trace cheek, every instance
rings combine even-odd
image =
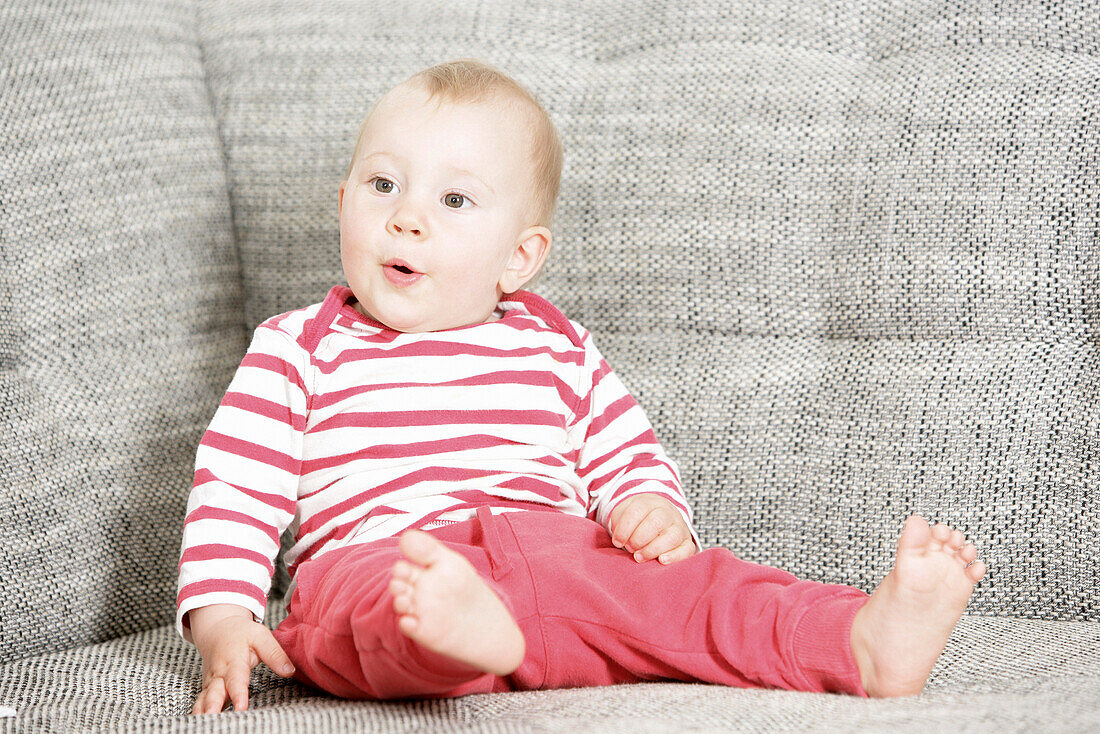
[[[515,239],[519,231],[511,222],[502,216],[482,231],[479,242],[480,246],[477,263],[483,277],[492,276],[494,281],[499,278],[510,262],[515,243]]]
[[[372,260],[370,256],[370,249],[359,227],[360,220],[349,221],[342,218],[340,224],[340,256],[343,269],[349,280],[354,279],[366,273],[366,269]]]
[[[495,286],[502,274],[508,262],[508,256],[500,247],[482,252],[476,262],[470,266],[471,274],[471,279],[479,283],[490,283]]]
[[[441,280],[439,284],[447,293],[450,300],[456,304],[475,305],[482,308],[487,302],[496,299],[496,285],[499,278],[499,272],[494,272],[494,265],[481,256],[475,258],[467,256],[459,258],[448,257],[446,269],[452,276]]]
[[[341,253],[346,257],[360,258],[364,257],[370,248],[371,240],[370,233],[372,226],[372,217],[369,212],[361,211],[348,212],[346,209],[339,223]]]
[[[354,264],[360,259],[360,249],[355,247],[352,236],[341,226],[340,241],[340,252],[342,260],[345,265]]]
[[[339,220],[341,235],[360,238],[375,225],[384,214],[378,205],[378,201],[372,201],[367,192],[357,188],[346,193],[343,202],[343,206],[339,216]]]

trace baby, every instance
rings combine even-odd
[[[176,628],[201,653],[204,680],[193,713],[247,708],[250,670],[261,661],[277,673],[347,698],[442,697],[478,693],[668,679],[885,697],[919,694],[986,568],[960,532],[912,515],[902,527],[894,567],[870,597],[855,588],[797,579],[784,571],[742,561],[726,548],[701,549],[675,463],[662,450],[645,415],[598,352],[588,331],[524,288],[538,274],[552,246],[551,221],[560,178],[562,148],[543,108],[519,84],[482,63],[463,61],[428,68],[386,93],[366,117],[339,198],[341,257],[348,286],[334,286],[323,303],[272,317],[257,328],[250,348],[200,444],[184,528]],[[281,534],[290,527],[296,543],[288,550],[288,615],[273,633],[261,623]]]

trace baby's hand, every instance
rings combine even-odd
[[[618,504],[613,510],[609,519],[609,530],[613,544],[633,554],[636,561],[642,562],[656,558],[664,565],[685,559],[696,553],[697,549],[688,527],[680,513],[669,500],[658,494],[644,493],[629,497]]]
[[[189,613],[193,640],[203,660],[203,685],[191,714],[220,713],[230,698],[236,711],[246,711],[248,703],[248,688],[251,671],[261,660],[276,673],[285,677],[294,673],[293,665],[270,631],[262,624],[255,622],[251,612],[237,605],[213,605],[194,609]]]

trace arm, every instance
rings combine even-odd
[[[195,477],[184,524],[177,602],[177,632],[195,644],[203,660],[203,687],[193,713],[220,711],[229,696],[238,710],[246,708],[249,671],[262,660],[279,675],[290,675],[290,662],[262,621],[281,534],[294,518],[309,391],[305,385],[310,357],[286,334],[261,325],[197,450]]]
[[[257,329],[252,342],[196,451],[196,468],[184,523],[177,598],[177,632],[190,641],[189,610],[214,604],[234,604],[250,610],[257,621],[263,619],[282,532],[290,525],[295,513],[309,391],[305,385],[310,357],[285,333],[262,325]]]
[[[676,552],[674,560],[678,560],[689,547],[692,554],[701,545],[692,527],[692,513],[683,492],[677,466],[661,447],[644,412],[597,350],[589,333],[584,334],[586,386],[571,432],[572,441],[578,448],[577,473],[587,484],[589,496],[589,517],[603,525],[625,547],[629,538],[635,551],[641,550],[671,525],[686,535],[670,548],[662,548],[672,536],[663,538],[656,546],[645,549],[642,561],[687,545]],[[638,546],[650,526],[656,529],[654,537]],[[643,533],[634,539],[633,532],[642,524]]]

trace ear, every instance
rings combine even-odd
[[[507,266],[498,283],[499,289],[506,294],[510,294],[522,288],[540,269],[548,256],[552,242],[552,232],[545,226],[534,226],[526,229],[520,234]]]

